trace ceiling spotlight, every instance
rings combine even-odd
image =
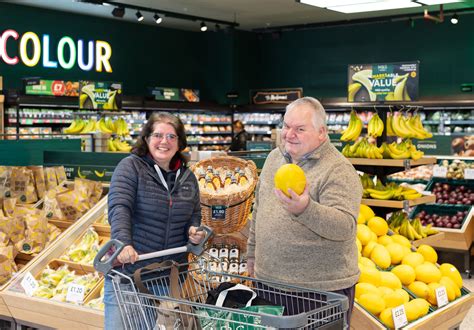
[[[459,20],[458,15],[455,13],[452,17],[450,21],[451,21],[452,24],[458,24]]]
[[[161,17],[157,14],[155,12],[155,15],[153,17],[156,23],[156,24],[160,24],[163,20],[162,17]]]
[[[125,13],[125,8],[123,7],[117,7],[112,10],[112,14],[114,17],[123,18],[123,17]]]
[[[143,15],[139,12],[141,11],[137,11],[136,14],[137,19],[140,23],[144,18]]]
[[[200,26],[200,30],[203,32],[207,31],[208,28],[206,24],[204,23],[206,22],[201,22]]]

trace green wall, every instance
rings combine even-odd
[[[4,85],[8,88],[20,88],[22,77],[39,76],[45,78],[123,81],[126,95],[143,95],[147,85],[200,88],[202,99],[227,104],[225,93],[232,90],[240,93],[239,104],[248,103],[248,89],[292,87],[304,87],[304,94],[324,98],[346,96],[347,64],[359,63],[394,62],[420,60],[420,97],[460,94],[460,84],[474,82],[474,14],[461,14],[459,25],[452,25],[448,21],[438,24],[417,19],[413,28],[405,21],[283,32],[279,39],[273,38],[271,34],[264,34],[262,39],[252,32],[237,31],[226,33],[181,31],[154,26],[73,14],[0,3],[0,32],[11,27],[21,34],[27,31],[33,31],[39,35],[49,33],[53,44],[66,34],[74,39],[105,40],[112,45],[113,53],[111,63],[114,73],[85,72],[79,69],[44,69],[40,66],[31,69],[20,63],[15,66],[8,66],[0,60],[0,75],[4,76]],[[17,52],[12,42],[8,52]]]

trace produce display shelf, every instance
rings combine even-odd
[[[423,244],[432,245],[437,242],[444,239],[445,235],[445,233],[441,231],[439,233],[432,235],[426,237],[421,239],[415,240],[411,242],[413,246],[418,247]],[[435,228],[438,230],[439,230],[439,228]]]
[[[363,198],[361,203],[369,206],[378,207],[393,208],[397,208],[401,209],[421,204],[429,203],[433,203],[436,197],[433,195],[426,195],[419,198],[410,200],[404,200],[400,201],[394,200],[387,200],[369,199]]]
[[[357,158],[347,158],[351,163],[353,165],[360,165],[381,166],[398,167],[409,168],[415,166],[423,165],[436,164],[436,158],[432,157],[424,157],[417,160],[407,159],[379,159]]]

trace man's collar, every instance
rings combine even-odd
[[[300,160],[298,161],[300,162],[311,159],[318,159],[321,157],[321,153],[327,148],[330,142],[329,143],[329,138],[328,138],[312,151],[302,156]],[[290,163],[292,163],[292,158],[290,154],[283,148],[283,143],[279,148],[286,160]]]

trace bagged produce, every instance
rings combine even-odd
[[[7,246],[0,246],[0,285],[3,285],[12,276],[13,272],[17,271],[16,265],[14,261],[15,255],[15,251],[14,246],[11,245]]]
[[[78,193],[83,197],[89,199],[91,203],[91,207],[97,203],[102,195],[103,189],[102,185],[100,182],[84,179],[79,178],[75,178],[74,185],[74,190]]]
[[[9,245],[10,238],[12,226],[11,228],[11,219],[6,217],[1,214],[0,215],[0,246],[5,246]]]
[[[11,243],[12,244],[19,250],[18,246],[22,247],[21,246],[25,238],[25,226],[24,219],[17,217],[12,217],[14,218],[9,218],[10,222],[10,234],[9,238]]]
[[[68,179],[67,178],[67,177],[64,166],[57,166],[53,167],[56,174],[56,176],[58,184],[60,184]]]
[[[91,207],[89,198],[86,196],[84,196],[74,190],[68,190],[68,191],[60,193],[56,195],[56,199],[61,210],[64,216],[64,220],[75,221],[88,211]]]
[[[34,253],[38,253],[43,250],[46,245],[48,234],[47,219],[42,216],[40,212],[36,212],[25,215],[25,238],[23,242],[21,251],[30,254]]]
[[[55,169],[51,167],[47,167],[45,168],[44,169],[44,179],[46,190],[47,191],[48,191],[55,188],[58,184],[56,173]]]
[[[4,166],[0,166],[0,196],[3,197],[10,197],[10,185],[11,167]]]
[[[61,230],[57,227],[54,225],[50,223],[47,223],[48,232],[47,237],[47,241],[46,246],[50,244],[52,242],[61,234]]]
[[[30,204],[36,202],[38,198],[35,187],[34,182],[33,172],[25,167],[13,167],[11,174],[10,181],[10,186],[11,196],[18,198],[17,202]]]
[[[57,193],[56,189],[48,190],[44,197],[42,213],[47,219],[51,219],[62,220],[66,218],[63,214],[56,198]]]
[[[4,215],[8,217],[13,217],[14,215],[16,204],[16,198],[6,198],[4,199],[3,200],[3,205]]]
[[[42,166],[30,166],[28,167],[33,173],[36,189],[38,197],[39,198],[43,198],[46,192],[45,175]]]

